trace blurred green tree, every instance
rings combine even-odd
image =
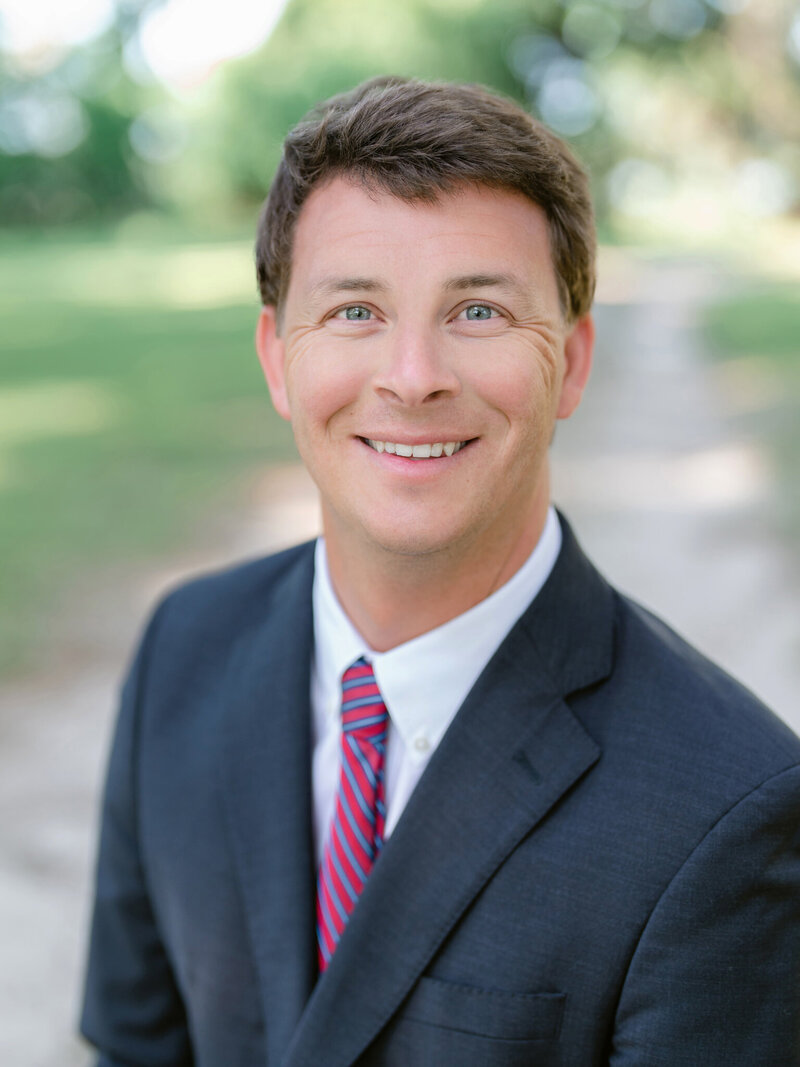
[[[246,58],[222,64],[195,100],[173,99],[157,84],[143,84],[129,73],[142,16],[161,0],[118,0],[117,21],[101,39],[65,57],[57,67],[24,82],[6,62],[0,83],[0,220],[59,220],[124,212],[147,203],[169,202],[189,213],[248,211],[262,198],[275,168],[284,132],[316,101],[379,72],[478,81],[515,96],[574,143],[594,174],[599,208],[634,193],[645,213],[652,196],[683,174],[712,189],[733,184],[767,213],[796,207],[800,182],[800,5],[797,0],[535,0],[391,0],[377,8],[363,0],[290,0],[267,44]]]
[[[0,223],[23,225],[118,217],[151,201],[146,169],[131,144],[129,133],[138,113],[153,99],[165,94],[161,86],[140,84],[127,72],[122,53],[136,34],[145,0],[126,0],[117,7],[115,20],[104,33],[81,47],[54,50],[42,56],[20,57],[0,49]]]
[[[779,211],[796,204],[800,169],[800,8],[794,0],[563,0],[414,0],[375,8],[360,0],[291,0],[267,45],[244,60],[224,66],[208,106],[199,112],[188,169],[203,174],[208,188],[249,209],[263,196],[275,167],[285,131],[316,101],[374,74],[385,73],[484,82],[513,96],[574,142],[593,173],[601,215],[612,197],[669,183],[677,172],[715,172],[709,181],[718,183],[721,169],[755,164],[735,177],[757,197],[765,190]]]

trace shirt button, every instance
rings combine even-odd
[[[419,753],[427,752],[430,748],[430,741],[425,735],[418,735],[413,742],[414,747]]]

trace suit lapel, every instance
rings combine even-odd
[[[263,612],[265,622],[244,637],[231,664],[227,692],[232,694],[226,713],[226,730],[221,762],[223,793],[234,856],[261,986],[266,1025],[267,1063],[277,1065],[288,1045],[316,980],[315,902],[314,897],[315,876],[312,839],[309,678],[313,635],[311,608],[313,549],[301,549],[298,558],[269,589]]]
[[[467,698],[430,763],[370,877],[330,965],[306,1008],[283,1067],[344,1067],[353,1063],[390,1019],[458,919],[517,844],[597,760],[601,752],[563,700],[565,694],[595,682],[611,669],[612,594],[581,554],[564,522],[564,547],[547,585],[501,646]]]

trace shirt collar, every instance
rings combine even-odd
[[[326,690],[337,692],[342,674],[360,655],[370,659],[392,722],[412,759],[424,759],[435,748],[481,672],[515,622],[519,618],[547,580],[560,550],[562,537],[557,515],[551,506],[541,537],[528,559],[502,587],[464,613],[434,629],[386,652],[372,650],[342,609],[331,584],[324,539],[320,538],[316,545],[313,597],[315,640],[315,669]],[[337,715],[336,701],[330,701],[325,713]]]

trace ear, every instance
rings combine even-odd
[[[562,384],[557,413],[557,418],[561,419],[568,418],[578,406],[590,373],[595,335],[595,328],[591,315],[586,315],[576,321],[570,329],[565,340],[565,372]]]
[[[278,335],[276,307],[272,306],[263,306],[256,328],[255,344],[260,364],[268,385],[273,405],[278,414],[287,421],[291,418],[284,372],[284,360],[285,356],[283,339]]]

